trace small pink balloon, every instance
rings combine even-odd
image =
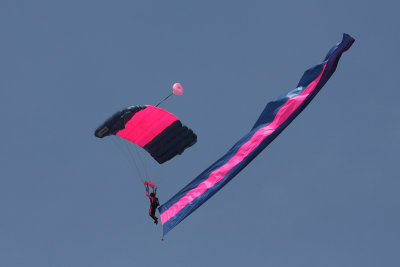
[[[176,95],[182,95],[183,93],[183,88],[181,84],[179,83],[174,83],[172,89],[173,87],[173,93]]]

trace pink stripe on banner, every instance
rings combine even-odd
[[[162,224],[164,224],[173,217],[187,205],[201,195],[207,190],[223,179],[229,172],[255,149],[266,138],[288,119],[288,118],[304,101],[314,90],[324,72],[326,65],[324,65],[322,72],[301,94],[288,100],[280,109],[271,123],[264,127],[257,130],[250,140],[243,144],[236,154],[225,164],[210,174],[209,177],[195,188],[189,191],[187,194],[165,211],[161,215]]]
[[[137,144],[142,147],[143,147],[151,141],[158,135],[167,127],[171,125],[174,122],[178,120],[178,118],[172,114],[164,110],[157,107],[150,106],[146,106],[146,108],[134,114],[134,115],[128,122],[123,130],[119,131],[116,135],[126,139]]]

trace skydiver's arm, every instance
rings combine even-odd
[[[153,199],[149,194],[149,187],[150,186],[146,185],[146,196],[151,199],[152,202],[153,200]]]
[[[146,195],[151,201],[152,203],[154,201],[153,197],[148,194],[148,191],[146,191]]]

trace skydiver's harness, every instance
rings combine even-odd
[[[156,209],[159,205],[159,202],[157,196],[157,187],[152,183],[147,181],[145,182],[146,190],[146,195],[150,200],[151,204],[149,212],[150,218],[151,216],[154,220],[155,225],[156,224],[158,223],[158,219],[155,215]],[[149,194],[149,186],[152,187],[152,193]]]
[[[157,196],[157,187],[153,187],[152,190],[153,192],[149,194],[149,187],[150,186],[146,185],[146,196],[149,197],[150,201],[151,201],[151,205],[156,207],[160,205],[159,204]]]

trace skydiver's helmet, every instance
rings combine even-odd
[[[151,197],[155,197],[155,193],[153,192],[151,193],[150,194]]]

